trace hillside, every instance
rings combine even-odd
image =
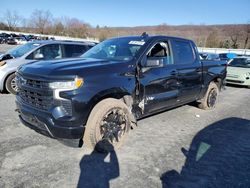
[[[94,28],[90,28],[90,32],[93,36],[98,38],[101,40],[112,37],[130,35],[139,35],[144,32],[153,35],[168,35],[188,38],[194,40],[198,46],[203,47],[213,47],[236,48],[250,48],[250,43],[249,39],[250,35],[250,24],[232,25],[192,25],[172,26],[164,24],[163,25],[153,26],[128,27],[104,27],[102,28],[98,27]]]

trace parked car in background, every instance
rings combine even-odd
[[[21,45],[27,43],[27,42],[26,38],[22,37],[11,37],[13,38],[8,38],[7,40],[7,44],[16,45]]]
[[[240,85],[247,86],[249,89],[250,87],[250,57],[236,57],[238,58],[234,58],[228,65],[227,72],[226,82],[230,84]]]
[[[6,42],[8,38],[9,36],[10,38],[10,35],[6,33],[1,33],[0,36],[0,43],[6,43]]]
[[[77,57],[81,55],[89,49],[95,45],[95,43],[85,42],[81,42],[59,41],[55,41],[49,40],[51,41],[36,41],[27,43],[10,50],[1,56],[0,63],[0,91],[7,91],[13,94],[16,94],[16,90],[15,73],[18,67],[19,66],[33,61],[42,60],[50,60],[55,59],[70,58]]]
[[[4,34],[2,32],[0,35],[0,44],[5,43],[8,37]]]
[[[220,60],[220,58],[218,54],[214,53],[199,53],[200,57],[202,57],[202,60],[211,60],[216,61]]]
[[[7,37],[6,43],[12,45],[16,45],[16,42],[14,38],[13,37],[9,37],[8,39]]]
[[[225,61],[230,62],[230,60],[231,60],[236,57],[237,57],[237,54],[233,53],[220,53],[219,56],[220,60],[224,60]]]
[[[20,45],[28,43],[27,42],[26,38],[22,37],[15,37],[14,39],[17,45]]]

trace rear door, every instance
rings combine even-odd
[[[26,57],[27,62],[28,61],[35,60],[44,60],[61,59],[62,57],[62,52],[61,45],[59,44],[46,44],[35,50]]]
[[[158,41],[153,44],[151,49],[146,53],[146,61],[152,59],[163,59],[163,64],[158,66],[150,67],[142,67],[142,75],[139,82],[143,85],[144,91],[144,112],[145,114],[160,110],[166,108],[173,106],[176,104],[178,92],[178,81],[177,66],[173,62],[173,58],[170,46],[169,45],[169,41]]]
[[[195,46],[191,41],[187,40],[176,39],[172,39],[171,43],[173,48],[174,56],[174,62],[177,66],[178,76],[179,86],[178,103],[184,103],[194,101],[198,96],[201,90],[202,84],[202,66],[200,61],[195,51]]]

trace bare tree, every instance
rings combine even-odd
[[[218,35],[219,34],[215,31],[214,31],[210,33],[207,38],[206,43],[206,47],[215,48],[219,46]]]
[[[49,10],[45,11],[41,10],[36,10],[31,14],[30,23],[31,27],[35,27],[39,33],[44,34],[48,33],[47,32],[46,30],[47,30],[50,25],[51,25],[53,16],[52,15],[50,11]]]
[[[250,20],[249,23],[245,26],[244,31],[245,29],[246,36],[244,42],[244,48],[245,50],[248,46],[249,39],[250,35]]]
[[[230,27],[229,31],[228,31],[231,42],[230,41],[231,45],[231,48],[237,49],[239,47],[240,31],[238,27],[236,26],[238,25],[234,25]]]
[[[51,33],[55,35],[61,35],[61,36],[65,34],[65,24],[63,22],[63,17],[59,18],[53,19],[53,21],[50,27],[50,31],[49,29],[50,33]]]
[[[19,23],[21,22],[22,18],[18,13],[17,11],[13,11],[7,10],[4,15],[4,19],[7,21],[5,21],[8,26],[8,29],[11,30],[16,30]]]
[[[74,37],[78,37],[85,38],[89,36],[89,31],[90,25],[84,22],[79,20],[76,18],[67,18],[65,23],[66,31],[68,35]]]

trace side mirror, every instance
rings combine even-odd
[[[163,58],[155,57],[150,57],[148,58],[147,58],[145,63],[145,67],[159,67],[163,66],[164,59]]]
[[[43,59],[44,57],[44,55],[42,54],[35,54],[34,59]]]
[[[0,59],[1,61],[11,59],[15,58],[13,56],[9,54],[6,54],[0,57],[2,58]]]

